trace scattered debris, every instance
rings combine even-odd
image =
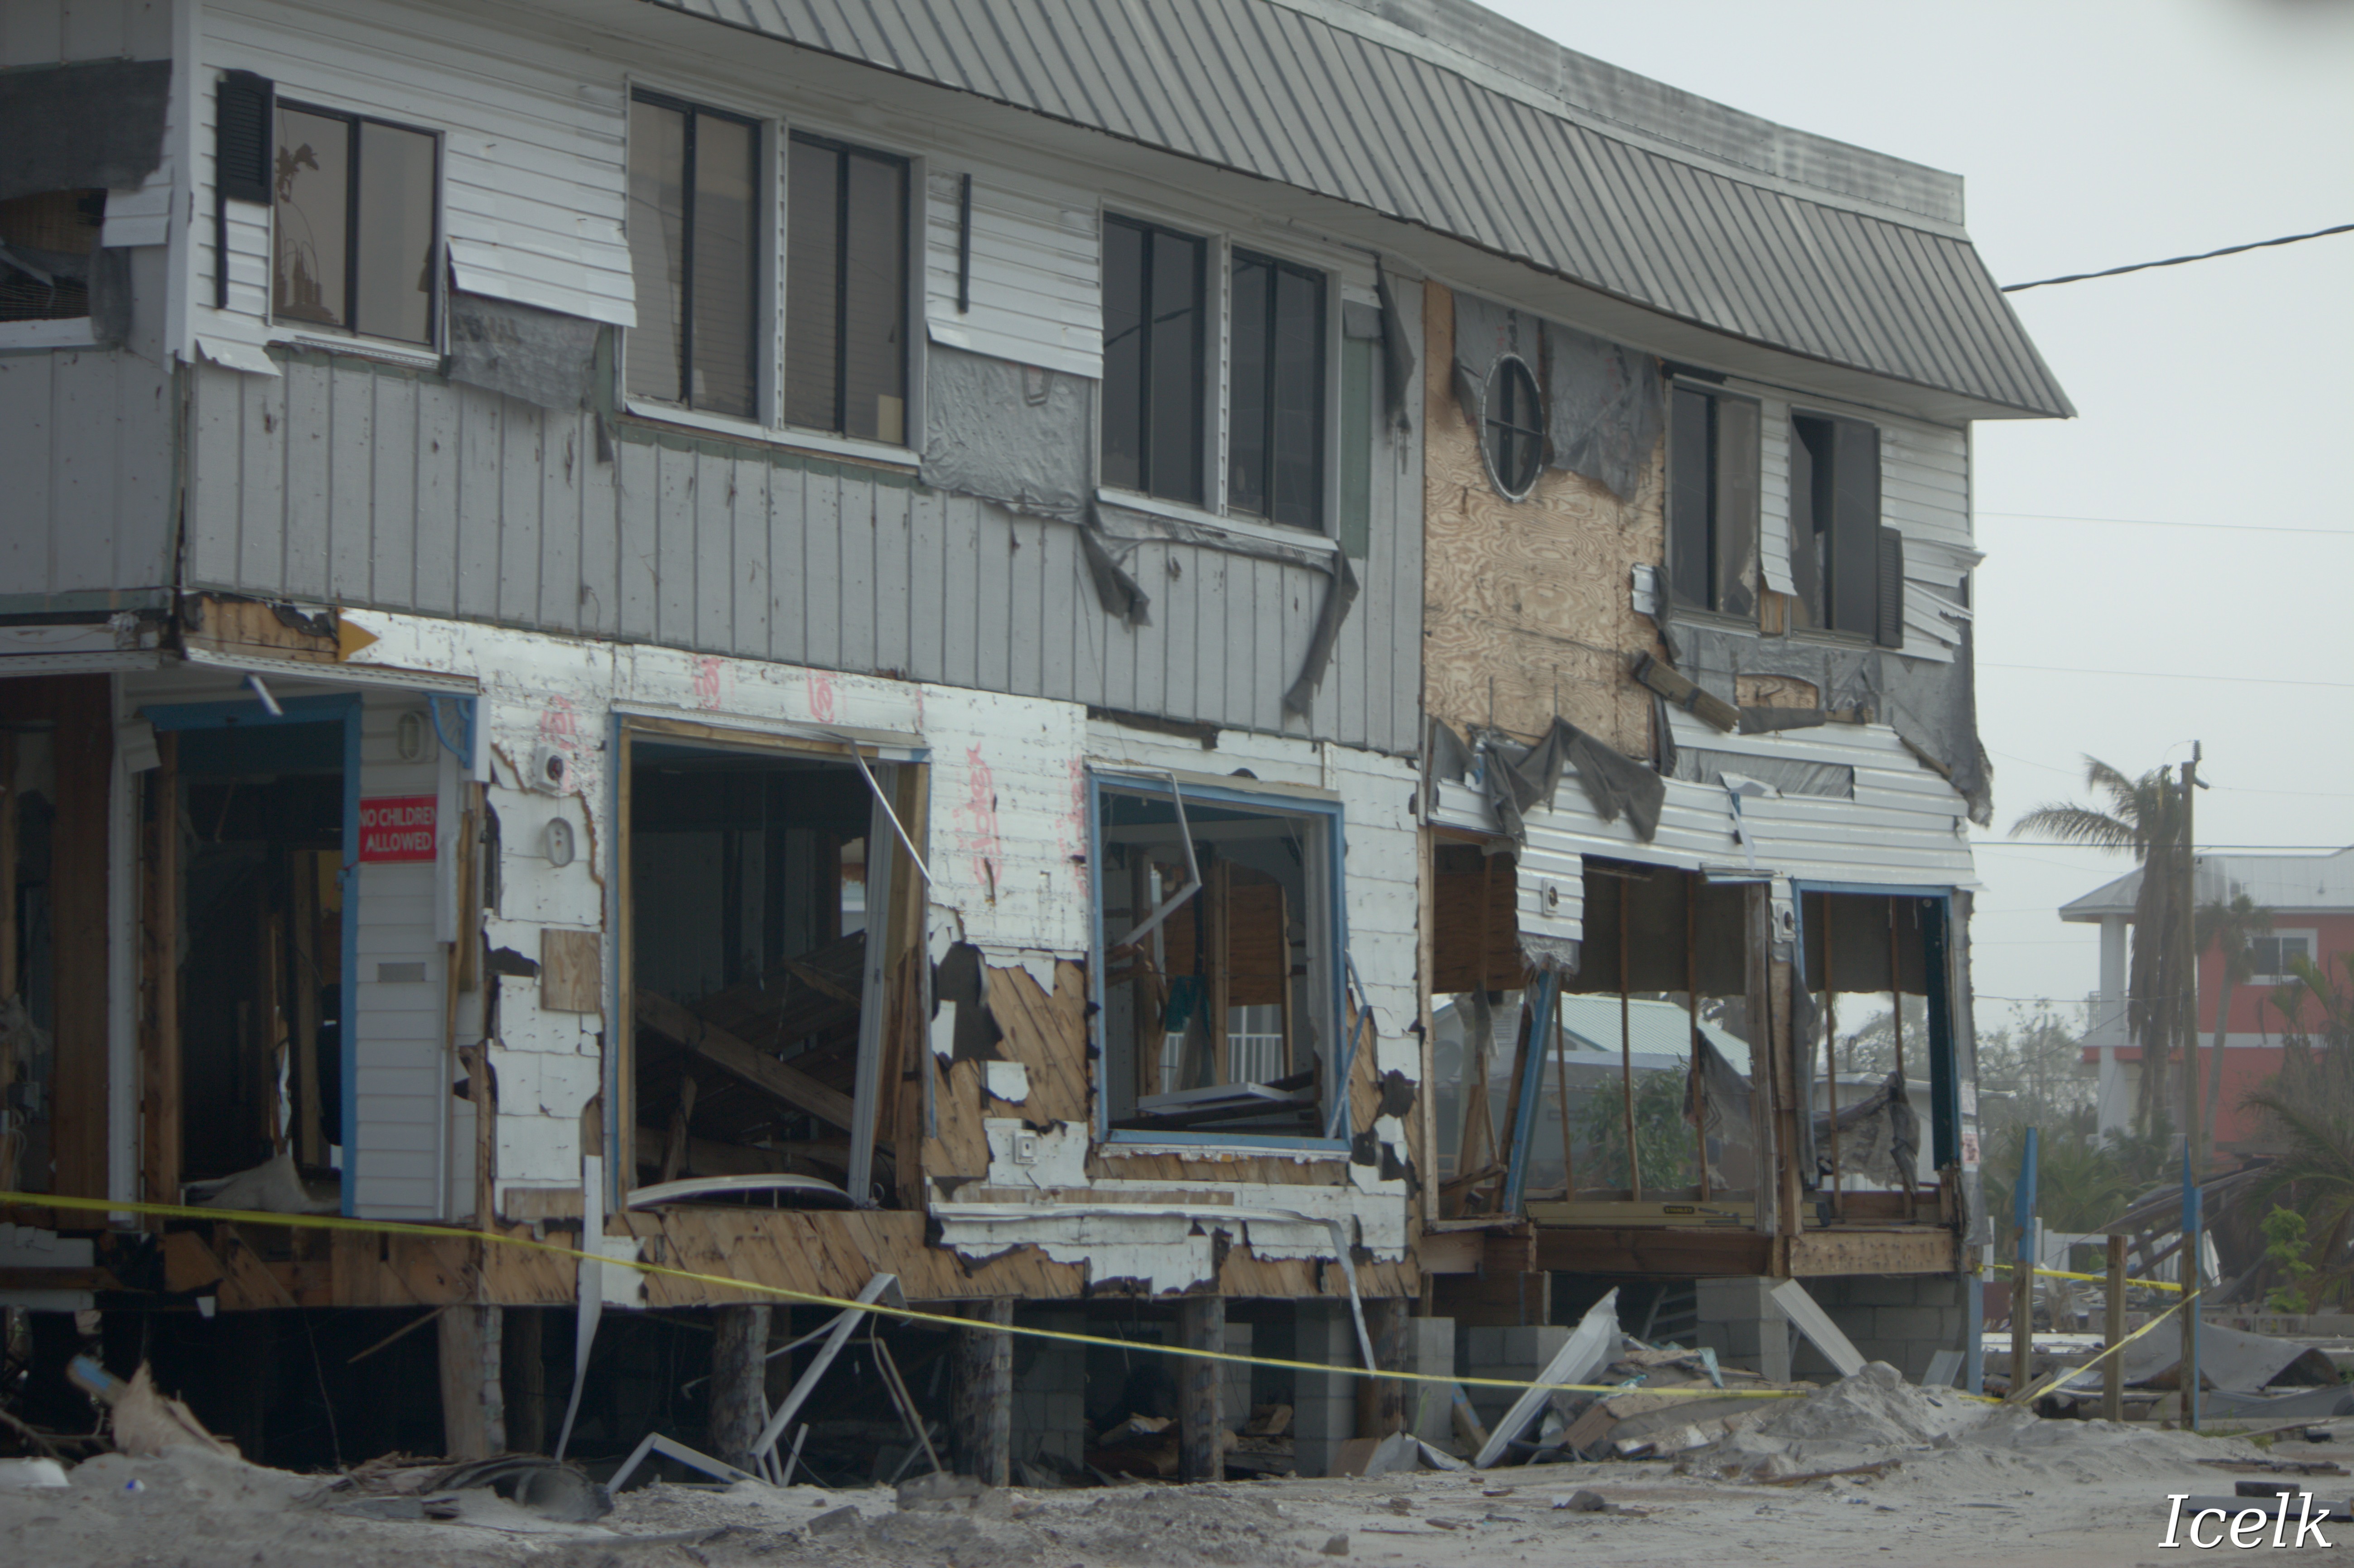
[[[154,1389],[148,1366],[143,1363],[127,1384],[87,1356],[78,1356],[69,1364],[69,1379],[109,1408],[109,1426],[119,1452],[133,1455],[154,1455],[174,1446],[195,1446],[223,1457],[238,1457],[235,1446],[208,1433],[182,1402],[162,1395]]]
[[[1345,1556],[1349,1554],[1349,1539],[1346,1533],[1331,1535],[1320,1549],[1322,1554],[1330,1556]]]

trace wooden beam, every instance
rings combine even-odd
[[[325,1164],[318,1048],[320,977],[316,959],[319,905],[317,895],[318,868],[316,852],[299,850],[289,853],[290,916],[293,948],[295,1117],[294,1145],[298,1164],[316,1168]]]
[[[484,1458],[505,1450],[507,1444],[502,1368],[503,1308],[495,1306],[460,1305],[442,1314],[438,1321],[440,1384],[442,1401],[445,1452],[453,1459]]]
[[[851,1097],[769,1056],[733,1034],[708,1023],[666,996],[642,989],[634,998],[638,1022],[742,1080],[836,1127],[848,1129],[855,1119]]]
[[[1797,1277],[1879,1274],[1948,1274],[1956,1271],[1957,1260],[1954,1233],[1938,1226],[1902,1229],[1809,1230],[1787,1239],[1789,1274]]]
[[[1225,1363],[1191,1356],[1181,1360],[1175,1370],[1179,1385],[1180,1464],[1178,1479],[1188,1481],[1216,1481],[1224,1479],[1222,1388]],[[1225,1302],[1222,1296],[1186,1298],[1178,1304],[1181,1343],[1187,1349],[1221,1352],[1225,1350]]]
[[[108,675],[70,675],[46,679],[55,726],[52,735],[56,810],[51,827],[49,885],[54,1007],[51,1130],[56,1193],[104,1199],[109,1193],[109,889],[110,809],[114,735]]]
[[[1770,1274],[1774,1238],[1743,1229],[1626,1228],[1540,1228],[1535,1245],[1538,1264],[1543,1270],[1673,1277],[1759,1276]]]
[[[0,1267],[0,1290],[13,1291],[27,1290],[117,1291],[124,1288],[111,1270],[101,1267]]]

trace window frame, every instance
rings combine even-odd
[[[788,120],[776,122],[769,153],[775,239],[771,251],[773,313],[772,390],[767,423],[786,439],[798,443],[832,444],[832,450],[868,453],[888,453],[905,462],[921,449],[924,365],[919,346],[927,338],[926,279],[928,187],[924,159],[911,153],[848,135],[812,122]],[[903,170],[901,250],[902,440],[895,442],[787,423],[787,365],[791,325],[789,298],[792,239],[790,229],[790,145],[797,141],[824,147],[839,154],[856,154],[896,161]],[[836,406],[842,409],[844,376],[837,348]],[[841,302],[836,299],[836,332],[839,344]]]
[[[1329,1129],[1335,1104],[1345,1105],[1354,1069],[1357,1042],[1345,1028],[1347,980],[1346,821],[1342,801],[1328,796],[1262,784],[1254,789],[1236,789],[1233,779],[1212,779],[1089,760],[1086,766],[1088,842],[1090,961],[1088,968],[1091,1007],[1087,1024],[1095,1091],[1094,1129],[1099,1144],[1208,1145],[1230,1150],[1242,1149],[1342,1150],[1350,1146],[1346,1129],[1336,1137],[1307,1137],[1242,1130],[1234,1132],[1113,1128],[1104,990],[1108,942],[1106,928],[1105,796],[1109,793],[1165,800],[1175,788],[1188,803],[1321,821],[1324,829],[1319,851],[1308,859],[1307,875],[1322,881],[1316,917],[1306,921],[1311,969],[1321,945],[1327,982],[1317,1003],[1318,1024],[1333,1043],[1339,1067],[1319,1100],[1318,1112]]]
[[[1793,401],[1788,405],[1782,427],[1787,446],[1786,465],[1791,490],[1788,516],[1790,567],[1794,589],[1799,588],[1797,535],[1802,522],[1796,504],[1796,475],[1803,438],[1798,428],[1802,420],[1837,430],[1841,425],[1872,432],[1875,493],[1870,548],[1873,625],[1860,629],[1837,624],[1839,593],[1838,556],[1837,461],[1835,452],[1829,500],[1833,512],[1830,526],[1822,533],[1832,556],[1823,562],[1823,599],[1819,619],[1790,622],[1794,631],[1850,645],[1876,646],[1902,652],[1902,643],[1882,643],[1877,638],[1880,540],[1882,532],[1903,533],[1887,521],[1886,427],[1880,419]],[[1821,493],[1822,482],[1816,475],[1819,466],[1809,450],[1808,461],[1816,493]],[[1802,609],[1808,605],[1804,591],[1790,596]]]
[[[778,150],[782,131],[774,118],[677,93],[663,87],[633,80],[627,86],[623,106],[624,242],[627,246],[632,109],[640,101],[692,116],[708,114],[752,128],[756,137],[752,182],[757,207],[748,225],[750,234],[769,240],[750,243],[752,271],[750,296],[763,320],[756,323],[746,350],[752,374],[752,413],[741,416],[633,393],[628,381],[631,335],[646,328],[631,328],[624,333],[614,367],[621,405],[633,414],[727,429],[769,429],[777,425],[779,366],[781,363],[780,170]],[[688,238],[685,314],[687,319],[686,358],[691,368],[693,302],[692,134],[690,130],[690,162],[684,186],[691,200],[684,229]]]
[[[1550,414],[1549,397],[1544,382],[1524,355],[1509,351],[1497,356],[1480,390],[1479,407],[1480,427],[1477,434],[1478,445],[1492,487],[1504,498],[1516,503],[1525,501],[1534,491],[1544,471]],[[1537,453],[1526,482],[1516,488],[1509,484],[1490,445],[1490,429],[1505,429],[1534,437]],[[1534,395],[1535,418],[1532,427],[1507,425],[1491,412],[1499,387],[1515,368],[1525,377]]]
[[[1661,591],[1668,595],[1674,614],[1711,618],[1749,629],[1762,624],[1767,586],[1764,567],[1764,543],[1767,522],[1765,503],[1765,448],[1768,434],[1765,398],[1690,376],[1671,376],[1666,380],[1665,461],[1662,502],[1665,545]],[[1755,470],[1751,475],[1752,506],[1750,551],[1755,567],[1752,608],[1748,612],[1723,609],[1723,586],[1718,579],[1721,557],[1716,504],[1722,491],[1714,406],[1733,400],[1747,405],[1756,424]],[[1706,460],[1707,517],[1704,550],[1710,582],[1709,603],[1695,604],[1677,594],[1674,567],[1676,556],[1676,481],[1675,399],[1680,393],[1703,397],[1711,403],[1710,439]],[[1797,440],[1793,425],[1788,439]]]
[[[428,333],[422,342],[281,317],[277,290],[279,217],[274,189],[268,206],[269,265],[267,323],[272,341],[287,339],[335,351],[357,349],[408,360],[439,356],[445,351],[448,316],[447,134],[440,129],[402,122],[361,110],[340,108],[322,100],[292,98],[281,92],[272,94],[269,131],[273,158],[278,134],[277,116],[289,111],[346,122],[351,128],[345,226],[346,254],[344,282],[347,313],[356,306],[359,254],[358,226],[365,189],[360,177],[361,126],[369,123],[427,138],[433,148],[430,207],[432,228],[429,249],[431,285],[428,291]]]
[[[1335,372],[1343,346],[1335,337],[1342,325],[1333,298],[1342,291],[1342,281],[1330,270],[1228,240],[1224,243],[1223,285],[1226,298],[1222,318],[1225,337],[1222,461],[1219,466],[1221,512],[1268,526],[1330,535],[1334,532],[1338,506],[1332,490],[1336,469],[1331,450],[1340,439]],[[1311,279],[1317,291],[1316,330],[1317,379],[1314,524],[1286,522],[1268,513],[1238,510],[1234,502],[1235,372],[1235,337],[1239,319],[1233,302],[1235,272],[1245,260],[1268,268],[1271,281],[1288,272]],[[1267,319],[1265,370],[1263,437],[1266,489],[1272,493],[1277,464],[1274,334],[1275,291],[1270,289],[1266,304]]]
[[[2252,950],[2256,943],[2269,939],[2276,943],[2285,938],[2301,939],[2305,947],[2305,956],[2308,962],[2319,962],[2319,930],[2315,927],[2275,927],[2273,930],[2251,938]],[[2247,984],[2255,985],[2280,986],[2299,983],[2299,978],[2292,973],[2259,972],[2252,975]],[[2274,951],[2277,959],[2278,950],[2276,944]]]
[[[1098,255],[1102,255],[1106,225],[1119,221],[1204,240],[1208,246],[1204,293],[1211,314],[1205,349],[1201,502],[1174,501],[1111,483],[1103,477],[1103,397],[1097,397],[1095,452],[1097,498],[1109,504],[1216,526],[1241,536],[1339,553],[1342,449],[1344,302],[1352,297],[1368,303],[1375,297],[1369,266],[1363,278],[1351,273],[1349,254],[1333,248],[1304,245],[1289,235],[1267,236],[1225,227],[1215,219],[1144,201],[1099,200],[1097,208]],[[1234,510],[1229,498],[1233,350],[1233,254],[1237,249],[1282,265],[1317,273],[1323,278],[1320,490],[1320,521],[1312,529]],[[1373,397],[1377,414],[1382,395],[1377,378]],[[1378,441],[1371,453],[1378,466]]]
[[[1150,489],[1117,485],[1103,477],[1108,394],[1100,389],[1096,399],[1096,471],[1103,488],[1117,497],[1134,497],[1147,505],[1224,514],[1226,403],[1225,385],[1228,347],[1225,326],[1230,305],[1223,236],[1137,211],[1117,212],[1107,205],[1098,211],[1099,322],[1101,318],[1100,295],[1108,288],[1108,230],[1115,225],[1138,229],[1148,237],[1158,231],[1202,244],[1203,272],[1198,308],[1205,314],[1200,336],[1196,417],[1200,419],[1199,440],[1193,464],[1198,500],[1165,497]],[[1148,391],[1151,378],[1149,362],[1141,378]],[[1141,427],[1150,429],[1150,412],[1140,413]],[[1098,387],[1108,385],[1108,371]],[[1149,471],[1149,452],[1142,461]]]

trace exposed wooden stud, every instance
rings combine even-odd
[[[1618,934],[1618,996],[1621,1018],[1622,1089],[1629,1197],[1632,1202],[1642,1202],[1643,1195],[1638,1154],[1636,1101],[1631,1063],[1631,1027],[1629,989],[1630,883],[1622,880],[1616,883]]]
[[[1833,1213],[1843,1219],[1845,1209],[1840,1165],[1840,1140],[1837,1118],[1839,1108],[1837,1077],[1837,1023],[1833,961],[1832,921],[1833,899],[1828,892],[1820,895],[1823,953],[1826,1083],[1829,1110],[1829,1139],[1831,1162],[1830,1174]],[[1811,1115],[1810,1104],[1805,1113]]]
[[[507,1448],[506,1420],[502,1376],[503,1349],[503,1308],[496,1306],[460,1305],[442,1314],[438,1321],[440,1383],[443,1409],[444,1447],[450,1457],[460,1459],[488,1457]]]
[[[956,1331],[953,1351],[953,1414],[950,1439],[952,1467],[958,1473],[971,1476],[989,1486],[1005,1486],[1011,1483],[1013,1384],[1012,1336],[978,1327]],[[1006,1327],[1013,1323],[1013,1301],[1008,1297],[967,1303],[961,1314],[978,1323]]]
[[[854,1118],[852,1098],[758,1050],[734,1034],[705,1021],[660,992],[642,991],[634,997],[637,1021],[736,1076],[800,1109],[806,1110],[834,1126],[848,1129]]]
[[[143,1033],[143,1190],[149,1202],[177,1202],[182,1162],[178,950],[179,853],[177,735],[167,732],[157,735],[158,766],[148,774],[144,885],[142,890],[143,976],[145,1027]]]
[[[1553,1036],[1551,1044],[1555,1067],[1557,1106],[1564,1164],[1564,1201],[1574,1201],[1575,1193],[1572,1124],[1569,1105],[1570,1095],[1566,1071],[1565,1027],[1563,1010],[1557,998],[1553,1010]]]
[[[710,1368],[708,1437],[709,1453],[728,1464],[757,1474],[755,1448],[768,1416],[765,1385],[771,1306],[764,1303],[724,1306],[716,1308]]]
[[[487,1038],[461,1051],[461,1055],[468,1070],[469,1097],[474,1108],[473,1213],[477,1227],[486,1230],[494,1227],[494,1139],[496,1107],[489,1055],[490,1044]]]
[[[1686,948],[1686,980],[1689,1024],[1689,1065],[1688,1102],[1694,1130],[1699,1197],[1704,1203],[1711,1199],[1711,1182],[1702,1060],[1702,1036],[1697,985],[1697,906],[1703,881],[1695,874],[1686,873],[1683,879]]]
[[[1771,1235],[1776,1227],[1776,1133],[1771,1018],[1773,988],[1771,981],[1772,909],[1769,885],[1760,883],[1747,886],[1744,927],[1746,1028],[1751,1050],[1751,1099],[1752,1187],[1757,1233]]]
[[[268,912],[261,923],[262,936],[258,967],[260,1040],[264,1095],[264,1130],[273,1155],[287,1152],[292,1146],[288,1129],[284,1124],[279,1085],[287,1069],[290,1042],[286,1026],[284,948],[286,922],[281,913]]]
[[[0,730],[0,999],[16,997],[20,991],[17,876],[19,852],[19,818],[16,776],[16,736]]]
[[[317,895],[318,865],[315,851],[294,851],[287,857],[293,965],[293,1056],[296,1090],[294,1144],[297,1164],[316,1169],[325,1164],[326,1146],[323,1131],[318,1047],[320,977],[316,960],[319,901]]]
[[[1205,997],[1204,1004],[1212,1062],[1212,1084],[1229,1083],[1228,1020],[1231,990],[1230,947],[1232,863],[1219,857],[1203,870],[1206,885],[1201,896],[1205,918],[1204,943],[1207,949]],[[1335,1092],[1345,1093],[1345,1086],[1335,1086]]]
[[[685,1167],[690,1142],[690,1124],[699,1090],[699,1082],[692,1073],[682,1072],[676,1091],[677,1098],[672,1116],[662,1158],[660,1181],[664,1183],[677,1180]]]
[[[45,679],[51,716],[56,810],[51,826],[50,908],[53,987],[51,1144],[56,1192],[64,1196],[109,1197],[109,967],[111,948],[109,866],[114,726],[108,675],[69,675]]]
[[[1224,1479],[1223,1361],[1183,1357],[1177,1371],[1179,1388],[1180,1461],[1179,1478],[1187,1481],[1215,1481]],[[1186,1298],[1179,1303],[1180,1342],[1187,1349],[1218,1352],[1225,1351],[1225,1301],[1221,1296]]]
[[[1892,1016],[1894,1047],[1895,1069],[1900,1084],[1905,1080],[1902,979],[1898,914],[1900,899],[1892,895],[1888,900],[1889,959],[1891,977]]]

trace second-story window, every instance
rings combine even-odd
[[[630,395],[742,418],[757,417],[758,221],[758,127],[748,120],[641,92],[632,99],[630,127],[629,235],[638,323],[627,347],[627,386]]]
[[[796,132],[790,146],[784,420],[801,428],[897,445],[907,441],[908,164],[898,158]]]
[[[435,331],[437,141],[432,134],[363,117],[281,103],[276,113],[272,309],[276,320],[407,343],[431,344]]]
[[[1668,500],[1668,573],[1674,602],[1687,608],[1746,618],[1757,611],[1760,447],[1758,406],[1747,400],[1678,385],[1671,392]]]
[[[1311,269],[1237,249],[1232,262],[1228,504],[1235,511],[1296,526],[1320,530],[1325,520],[1322,496],[1325,382],[1325,275]]]
[[[1790,422],[1791,565],[1797,593],[1796,623],[1866,637],[1894,647],[1903,641],[1903,558],[1901,535],[1882,526],[1879,429],[1860,420],[1825,416],[1794,415]]]
[[[1204,491],[1204,368],[1207,329],[1205,293],[1207,241],[1146,223],[1108,216],[1104,228],[1103,287],[1102,477],[1108,485],[1182,503],[1201,503]]]

